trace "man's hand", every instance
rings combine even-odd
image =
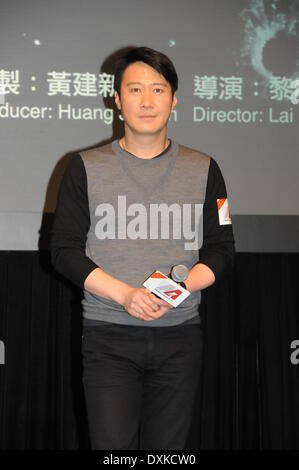
[[[146,288],[132,288],[127,294],[123,305],[126,311],[131,315],[137,318],[142,320],[149,321],[157,319],[164,315],[164,314],[173,307],[165,301],[157,297],[153,294]]]

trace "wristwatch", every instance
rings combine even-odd
[[[183,287],[183,288],[187,290],[186,284],[182,281],[177,283]]]

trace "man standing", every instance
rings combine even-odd
[[[130,49],[115,65],[114,81],[115,89],[115,102],[124,119],[124,137],[109,144],[81,152],[74,157],[66,171],[61,184],[52,233],[51,250],[52,262],[56,270],[84,289],[83,310],[83,378],[92,449],[186,449],[195,404],[200,388],[200,376],[202,361],[202,336],[199,311],[202,290],[213,284],[233,265],[234,239],[230,218],[225,184],[219,167],[213,158],[197,150],[181,145],[167,137],[167,126],[170,115],[177,103],[178,78],[173,64],[167,56],[150,48],[138,47]],[[190,270],[185,285],[191,295],[175,309],[142,286],[143,281],[156,269],[168,275],[172,266],[183,263]]]

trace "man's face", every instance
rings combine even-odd
[[[146,63],[140,61],[129,65],[125,70],[122,77],[121,88],[121,100],[117,92],[115,92],[115,102],[123,117],[125,124],[133,134],[146,135],[152,135],[157,134],[166,128],[171,111],[177,104],[176,92],[173,98],[170,84],[165,79],[162,75]]]

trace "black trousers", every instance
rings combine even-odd
[[[200,400],[202,357],[203,346],[201,326],[197,324],[162,327],[150,327],[109,324],[105,325],[83,327],[82,349],[83,363],[83,381],[92,449],[151,449],[161,450],[198,449],[200,444]]]

